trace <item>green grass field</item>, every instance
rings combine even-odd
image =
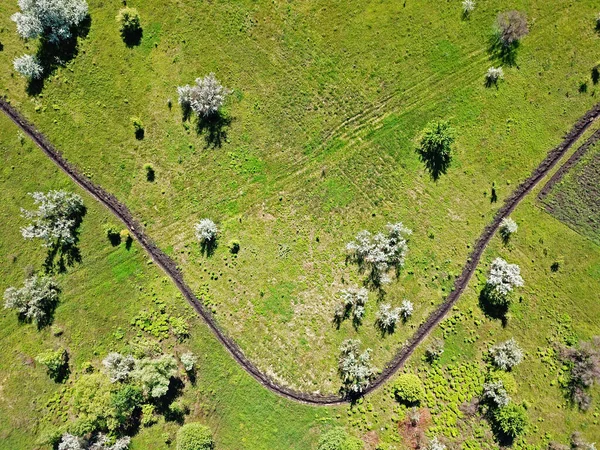
[[[90,0],[90,33],[79,41],[79,54],[45,81],[41,95],[28,96],[25,82],[12,71],[12,59],[38,44],[19,40],[9,16],[17,10],[16,1],[0,4],[0,89],[76,166],[127,205],[160,247],[178,262],[190,286],[214,311],[219,322],[258,366],[281,383],[306,391],[331,393],[338,391],[337,356],[341,341],[358,336],[381,368],[450,290],[478,235],[504,200],[597,99],[590,72],[596,64],[600,38],[593,28],[598,6],[594,2],[480,1],[469,19],[462,19],[460,1],[309,1],[127,2],[140,11],[144,32],[140,46],[128,48],[121,42],[115,17],[123,2]],[[599,333],[597,301],[600,248],[546,214],[530,199],[514,213],[521,229],[506,249],[497,242],[487,251],[481,271],[456,311],[470,317],[449,336],[443,364],[479,363],[489,340],[514,335],[527,351],[526,362],[515,371],[520,399],[529,401],[533,427],[526,436],[527,442],[543,443],[546,432],[565,441],[567,433],[580,428],[591,438],[600,434],[594,410],[584,415],[564,408],[552,367],[542,365],[535,353],[550,346],[547,339],[568,315],[573,332],[583,339]],[[21,353],[31,356],[59,339],[75,351],[76,363],[99,358],[114,344],[113,331],[128,324],[154,292],[183,314],[192,313],[137,246],[112,249],[100,230],[109,217],[89,200],[81,241],[85,261],[64,277],[67,284],[55,321],[66,330],[60,338],[17,324],[13,313],[3,313],[3,347],[14,349],[0,365],[0,397],[14,406],[0,407],[0,413],[22,422],[0,427],[11,448],[29,448],[35,440],[41,405],[55,388],[37,368],[29,398],[17,397],[18,379],[27,368],[13,363]],[[288,403],[265,392],[238,368],[197,319],[189,318],[195,331],[189,345],[203,355],[198,385],[184,394],[206,406],[193,412],[215,428],[220,448],[311,448],[322,428],[338,419],[360,436],[374,432],[388,448],[403,448],[397,425],[403,414],[385,389],[352,410],[312,409]],[[339,289],[363,281],[354,266],[345,264],[345,245],[362,229],[374,231],[399,220],[413,230],[405,270],[386,290],[385,300],[397,306],[406,297],[415,303],[415,315],[392,335],[382,338],[374,326],[377,297],[371,293],[363,325],[356,331],[348,321],[339,330],[331,323]],[[20,282],[25,266],[44,257],[33,243],[22,243],[17,212],[29,191],[68,184],[39,152],[17,142],[16,129],[5,123],[1,136],[6,161],[3,168],[2,274],[6,286]],[[175,88],[211,72],[233,91],[224,110],[231,123],[225,125],[220,146],[182,121]],[[478,290],[487,272],[486,266],[498,253],[521,265],[526,285],[506,327],[484,318],[477,304]],[[512,7],[528,13],[530,30],[498,88],[483,85],[486,69],[502,64],[487,52],[495,16]],[[457,130],[456,154],[448,174],[433,183],[414,151],[418,134],[428,122],[442,117]],[[222,230],[218,248],[211,257],[202,256],[192,225],[205,216],[214,219]],[[173,433],[175,424],[159,424],[135,437],[134,448],[159,448],[163,429]],[[489,428],[472,418],[461,437],[490,443]],[[135,139],[130,117],[140,117],[146,127],[144,140]],[[449,437],[460,427],[433,415],[448,425],[436,431]],[[157,180],[148,183],[142,166],[152,163]],[[226,244],[239,239],[242,250],[233,258]],[[30,415],[10,414],[35,402]],[[410,367],[425,370],[416,354]],[[561,261],[561,270],[550,273],[550,264]],[[443,414],[446,409],[434,402],[431,410]],[[493,182],[499,201],[490,201]]]

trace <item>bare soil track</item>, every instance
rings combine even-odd
[[[52,161],[79,185],[104,205],[127,226],[131,233],[153,259],[170,277],[196,312],[202,317],[221,344],[227,349],[240,366],[266,388],[288,399],[312,405],[337,405],[350,402],[353,400],[340,395],[325,395],[299,392],[280,385],[259,370],[244,354],[238,345],[220,328],[212,314],[192,292],[176,265],[145,233],[142,225],[137,222],[125,205],[81,173],[63,157],[61,153],[14,108],[4,99],[0,98],[0,109],[32,139]],[[396,354],[363,394],[368,394],[381,386],[401,368],[416,348],[441,321],[457,301],[467,285],[487,245],[497,230],[502,219],[508,216],[525,196],[541,181],[600,114],[600,103],[582,116],[565,137],[561,144],[549,152],[547,156],[525,181],[520,184],[497,212],[492,222],[485,227],[467,261],[460,276],[456,279],[453,290],[439,307],[434,311],[409,340]]]

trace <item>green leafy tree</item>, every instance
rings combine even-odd
[[[199,423],[189,423],[182,426],[177,433],[177,450],[209,450],[214,449],[214,443],[211,430],[207,427]]]
[[[394,395],[399,402],[407,404],[415,404],[420,402],[424,398],[425,393],[423,385],[419,377],[413,374],[400,374],[398,377],[393,386]]]
[[[121,9],[116,17],[117,22],[119,23],[121,36],[127,46],[139,45],[143,32],[139,13],[136,8],[126,7]]]
[[[47,372],[51,379],[57,382],[63,381],[68,375],[69,370],[68,367],[68,352],[64,349],[53,351],[52,350],[39,354],[35,359],[37,362],[46,366]]]
[[[143,393],[140,387],[130,385],[124,385],[111,394],[111,405],[114,410],[114,416],[119,425],[123,425],[130,421],[135,410],[140,407],[143,401]]]
[[[423,132],[417,152],[425,166],[434,180],[437,180],[441,175],[446,173],[452,161],[452,145],[455,140],[455,130],[445,121],[436,121],[428,124]]]
[[[145,393],[150,397],[159,398],[165,395],[168,391],[171,378],[177,374],[177,364],[175,359],[169,355],[164,355],[154,359],[145,358],[137,361],[135,370],[131,373],[131,377],[140,383],[143,388]]]
[[[495,426],[502,438],[512,440],[516,438],[524,432],[528,424],[528,419],[525,409],[521,406],[510,403],[508,405],[497,409],[492,413]]]

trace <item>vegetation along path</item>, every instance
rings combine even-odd
[[[0,109],[14,122],[43,150],[45,154],[77,183],[103,204],[126,225],[132,234],[160,267],[168,274],[189,303],[206,322],[219,341],[224,345],[238,363],[261,384],[272,391],[289,399],[315,405],[332,405],[350,402],[351,399],[336,395],[325,395],[299,392],[278,384],[263,373],[246,357],[238,345],[220,328],[212,314],[194,294],[184,281],[181,273],[174,262],[144,233],[143,226],[136,221],[129,210],[114,197],[81,173],[62,156],[48,141],[5,100],[0,97]],[[415,349],[442,320],[459,298],[470,280],[487,245],[500,225],[501,220],[509,215],[519,203],[548,173],[582,135],[594,120],[600,116],[600,102],[579,119],[560,144],[549,152],[547,156],[524,182],[520,184],[497,212],[492,222],[486,226],[476,243],[460,275],[456,280],[452,291],[443,302],[428,318],[388,364],[366,390],[365,395],[383,385],[406,361]],[[588,141],[597,140],[600,136],[596,132]]]

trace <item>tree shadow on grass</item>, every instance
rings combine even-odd
[[[85,38],[88,34],[91,27],[92,20],[89,14],[78,27],[74,27],[71,31],[71,37],[54,43],[45,37],[41,37],[39,46],[36,55],[43,68],[43,73],[41,78],[29,80],[26,90],[28,95],[33,96],[38,95],[42,92],[45,82],[55,71],[59,67],[63,67],[70,61],[76,57],[78,53],[78,38]]]
[[[186,412],[183,408],[173,408],[175,400],[182,395],[185,385],[181,379],[175,377],[170,380],[169,388],[166,394],[158,399],[155,400],[155,405],[157,413],[162,414],[167,422],[175,422],[179,424],[183,424],[185,418]]]
[[[497,33],[491,36],[488,43],[488,51],[491,59],[500,61],[504,65],[511,66],[515,66],[516,64],[517,51],[520,45],[520,41],[516,41],[511,44],[507,45],[502,41],[500,35]]]
[[[508,313],[508,305],[496,305],[489,301],[490,295],[489,290],[491,289],[486,285],[481,291],[479,295],[479,305],[481,309],[485,316],[491,319],[497,320],[501,321],[503,327],[506,327],[508,323],[507,313]]]
[[[442,175],[446,174],[449,167],[451,163],[451,157],[448,155],[428,155],[422,152],[421,149],[416,149],[417,153],[421,161],[425,166],[426,169],[429,173],[433,181],[436,182],[440,177]]]
[[[143,37],[143,30],[140,26],[139,28],[125,30],[125,29],[121,31],[121,36],[123,41],[128,48],[132,48],[140,45],[141,41]]]
[[[214,253],[216,250],[218,246],[218,240],[216,239],[212,239],[208,240],[203,240],[200,245],[201,249],[201,253],[207,257],[211,257]]]
[[[199,117],[197,123],[197,131],[198,135],[204,135],[206,143],[206,148],[221,148],[223,141],[227,141],[227,133],[233,119],[222,113],[219,112],[207,117]]]

